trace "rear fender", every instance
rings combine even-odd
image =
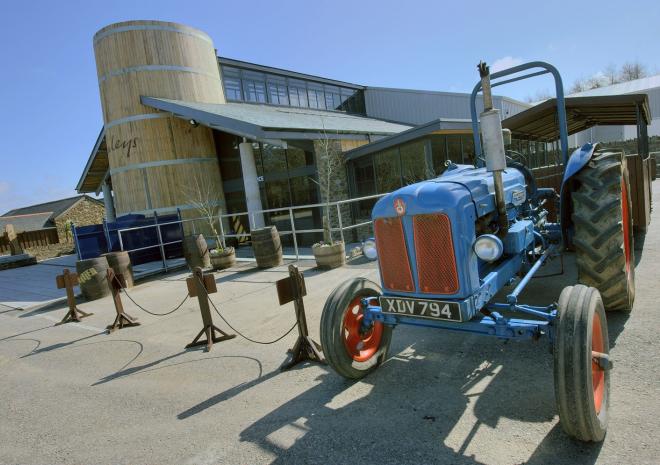
[[[590,161],[598,144],[586,143],[571,154],[565,169],[560,192],[560,220],[563,240],[565,248],[572,246],[572,209],[571,196],[575,186],[574,178]]]

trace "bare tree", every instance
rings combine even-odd
[[[624,82],[642,78],[646,76],[647,74],[646,66],[641,63],[637,61],[623,63],[621,68],[620,79]]]
[[[181,185],[180,187],[186,198],[188,204],[194,208],[208,225],[209,229],[216,240],[216,248],[225,248],[224,237],[221,239],[216,227],[216,221],[219,217],[221,210],[218,204],[218,200],[217,191],[212,184],[207,178],[200,179],[199,177],[194,176],[190,178],[189,184]]]
[[[534,95],[530,95],[526,97],[525,96],[525,101],[529,103],[539,102],[553,98],[553,95],[547,90],[549,89],[540,89],[536,91]]]
[[[591,77],[586,81],[586,85],[587,89],[594,89],[602,87],[605,85],[603,77],[600,75],[595,75]]]
[[[337,176],[345,165],[345,160],[342,155],[338,140],[330,138],[326,132],[323,118],[321,118],[322,132],[322,138],[316,141],[318,179],[309,178],[319,186],[323,200],[325,204],[323,218],[323,241],[328,244],[332,244],[332,237],[330,227],[331,223],[330,218],[330,203],[335,196],[339,182]]]
[[[615,64],[610,63],[603,72],[604,78],[606,85],[612,85],[620,82],[620,77],[618,69]]]
[[[569,90],[569,94],[571,94],[578,93],[583,91],[588,90],[585,79],[581,78],[577,78],[572,85]]]

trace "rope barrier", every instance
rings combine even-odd
[[[216,306],[210,298],[209,294],[207,292],[206,296],[209,302],[217,314],[230,329],[246,340],[253,343],[263,345],[270,345],[280,341],[290,334],[297,326],[298,322],[296,321],[292,327],[285,333],[281,336],[271,341],[259,341],[251,338],[245,335],[239,331],[227,321],[227,320],[220,312]]]
[[[145,308],[136,302],[130,295],[125,288],[121,287],[121,283],[115,275],[115,281],[120,284],[120,291],[124,293],[133,304],[143,311],[151,315],[156,316],[166,316],[171,314],[175,312],[180,309],[187,300],[189,298],[189,294],[187,293],[184,298],[173,310],[163,313],[158,313],[150,311]]]

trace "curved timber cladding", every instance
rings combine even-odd
[[[215,50],[209,36],[199,30],[174,23],[155,21],[129,21],[110,25],[100,30],[94,37],[94,45],[111,175],[117,214],[184,208],[190,204],[189,186],[194,178],[199,185],[208,187],[220,206],[225,206],[219,168],[211,129],[202,126],[194,127],[187,122],[141,104],[140,95],[207,103],[225,103]]]

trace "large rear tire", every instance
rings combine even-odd
[[[321,345],[328,363],[337,373],[346,378],[353,379],[360,379],[378,367],[385,360],[391,339],[392,328],[384,325],[380,322],[375,322],[368,328],[362,328],[363,311],[361,305],[361,300],[366,297],[378,297],[382,292],[378,285],[364,278],[356,278],[342,284],[331,293],[327,300],[322,313],[320,327]]]
[[[596,288],[600,291],[605,309],[631,311],[635,294],[634,269],[634,254],[632,214],[629,179],[623,155],[616,152],[596,151],[588,164],[575,176],[579,186],[572,195],[573,213],[572,218],[575,230],[573,241],[575,247],[579,282]]]
[[[605,437],[608,420],[609,396],[609,342],[606,317],[599,292],[594,288],[581,285],[565,287],[561,294],[558,305],[558,321],[556,321],[556,334],[553,350],[555,395],[562,427],[569,436],[584,442],[601,442]],[[602,359],[598,354],[605,354],[608,358]]]

